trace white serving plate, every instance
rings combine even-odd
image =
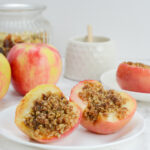
[[[101,75],[100,80],[105,88],[108,89],[114,89],[120,91],[126,92],[127,93],[137,100],[141,101],[145,101],[150,102],[150,93],[145,93],[135,92],[124,90],[121,89],[118,84],[116,80],[116,70],[112,70],[108,71],[102,74],[102,77]]]
[[[29,146],[34,147],[52,150],[100,150],[100,148],[104,148],[117,145],[118,144],[128,141],[136,137],[142,133],[144,128],[144,120],[137,112],[134,116],[130,122],[122,129],[118,132],[110,135],[100,135],[89,132],[83,128],[81,127],[75,130],[72,134],[67,137],[56,142],[51,143],[47,144],[43,144],[37,143],[31,140],[19,130],[16,126],[14,122],[15,112],[16,106],[11,106],[0,113],[0,134],[13,141],[22,144]]]

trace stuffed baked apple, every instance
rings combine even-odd
[[[123,127],[130,121],[134,114],[136,110],[136,102],[132,97],[125,93],[119,92],[112,90],[105,90],[100,82],[93,80],[85,80],[87,81],[82,81],[80,82],[72,89],[70,97],[70,101],[72,101],[78,104],[82,111],[81,125],[90,131],[101,134],[110,134],[115,132],[119,130]]]
[[[16,111],[15,122],[18,127],[27,135],[31,138],[39,142],[45,143],[53,141],[66,136],[72,132],[78,125],[80,121],[80,110],[78,106],[73,102],[69,102],[60,90],[59,88],[54,85],[40,85],[26,94],[17,107]]]
[[[142,63],[125,62],[124,62],[120,64],[117,70],[116,78],[119,85],[122,89],[132,91],[146,93],[150,93],[150,66],[142,64]]]

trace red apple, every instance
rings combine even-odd
[[[8,59],[11,66],[12,74],[12,83],[14,87],[19,93],[23,95],[25,94],[33,88],[41,84],[56,84],[60,76],[62,68],[62,61],[59,53],[56,48],[50,45],[42,44],[33,44],[21,43],[23,44],[18,44],[14,46],[11,50],[8,55]]]
[[[120,64],[117,70],[116,77],[117,81],[119,85],[122,89],[132,91],[146,93],[150,93],[150,66],[142,64],[143,63],[141,63],[124,62]]]
[[[0,100],[5,96],[8,90],[10,84],[11,78],[11,69],[9,63],[4,55],[0,53]]]
[[[117,92],[113,90],[105,90],[100,82],[93,80],[86,80],[80,82],[71,90],[70,101],[72,101],[78,104],[82,111],[81,125],[90,131],[100,134],[110,134],[115,132],[121,129],[122,128],[130,121],[134,114],[136,110],[136,102],[132,97],[125,93],[119,92]]]

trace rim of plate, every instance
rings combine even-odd
[[[114,142],[112,142],[105,144],[101,145],[89,146],[62,146],[48,145],[36,143],[32,143],[23,141],[19,139],[20,140],[16,140],[11,137],[9,137],[5,135],[3,130],[1,128],[0,130],[0,134],[6,138],[15,142],[21,144],[29,146],[39,148],[50,149],[65,150],[63,149],[67,150],[74,149],[74,150],[81,149],[87,149],[94,148],[92,149],[97,148],[102,148],[111,146],[122,143],[128,141],[132,140],[133,139],[139,135],[144,131],[145,127],[145,121],[143,117],[136,111],[135,115],[136,115],[141,119],[139,120],[143,120],[143,125],[140,131],[124,139],[118,140]],[[6,111],[9,111],[7,110],[14,108],[12,107],[16,107],[16,105],[14,106],[12,106],[0,112],[3,113]]]

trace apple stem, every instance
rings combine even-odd
[[[89,25],[87,27],[88,36],[87,37],[88,42],[93,42],[93,36],[92,31],[92,27],[93,26]]]

